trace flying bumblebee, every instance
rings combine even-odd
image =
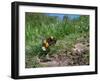
[[[51,46],[55,45],[57,40],[52,36],[51,36],[47,38],[42,41],[42,44],[41,49],[42,49],[40,54],[39,57],[42,61],[43,59],[43,61],[48,59],[48,56],[47,56],[50,51],[50,46]]]

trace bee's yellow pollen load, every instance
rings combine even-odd
[[[45,39],[44,42],[46,48],[50,46],[49,45],[47,41]]]
[[[48,42],[47,44],[46,42],[46,49],[49,45]]]

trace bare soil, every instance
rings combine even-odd
[[[39,64],[46,67],[62,66],[72,66],[85,65],[89,65],[89,44],[88,43],[84,44],[80,43],[76,43],[75,46],[70,50],[72,51],[67,51],[67,49],[64,51],[62,51],[56,54],[54,54],[50,56],[46,59],[40,59]]]

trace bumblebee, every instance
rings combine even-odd
[[[54,45],[54,43],[55,45],[57,40],[56,40],[53,36],[49,37],[43,40],[42,43],[41,49],[42,47],[41,52],[39,55],[40,61],[43,61],[41,62],[45,61],[50,60],[49,57],[49,55],[48,55],[50,51],[50,46]]]
[[[57,40],[52,36],[50,37],[49,37],[44,40],[43,39],[42,46],[42,50],[44,51],[48,51],[46,50],[50,48],[49,47],[55,44]]]

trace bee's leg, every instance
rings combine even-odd
[[[46,59],[49,59],[49,54],[47,54],[46,57]]]
[[[46,58],[48,61],[51,61],[50,55],[48,54],[47,53]]]

